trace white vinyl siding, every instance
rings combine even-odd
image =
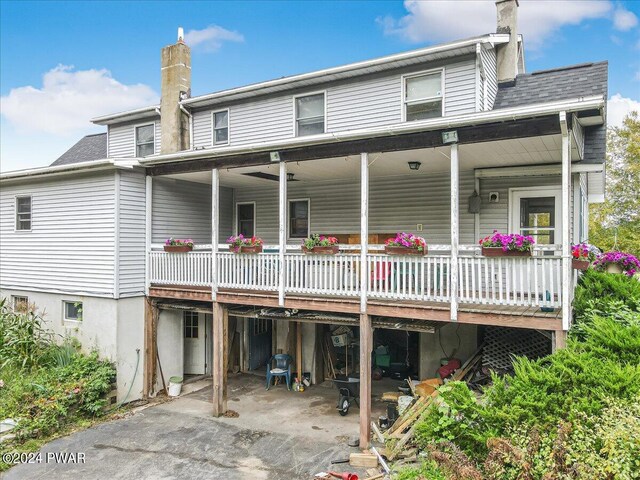
[[[160,117],[151,120],[130,122],[108,126],[108,158],[124,158],[136,156],[136,127],[154,123],[155,127],[154,142],[154,148],[155,152],[160,152],[161,144],[161,134]]]
[[[0,279],[0,287],[22,290],[39,290],[83,293],[99,296],[113,296],[115,237],[115,176],[114,171],[37,180],[33,178],[27,182],[4,184],[0,190]],[[30,234],[14,231],[14,209],[15,195],[32,195],[32,209],[34,220]]]
[[[494,49],[483,46],[481,50],[481,57],[483,64],[486,78],[487,104],[487,110],[492,110],[498,88],[497,83],[497,69],[496,54]]]
[[[444,66],[444,116],[475,112],[476,101],[475,58],[469,55],[451,63],[425,64],[417,65],[410,70],[378,76],[364,76],[356,81],[327,84],[321,88],[326,92],[325,131],[329,133],[394,124],[402,122],[402,76]],[[220,104],[210,109],[195,111],[193,115],[193,126],[194,148],[211,148],[213,144],[212,131],[212,112],[229,107],[230,146],[295,138],[295,110],[292,106],[294,95],[270,96],[259,100],[227,105]],[[311,94],[318,92],[317,88],[306,92],[296,92],[296,96]]]

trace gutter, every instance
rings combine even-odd
[[[516,120],[526,118],[556,114],[561,111],[577,111],[604,108],[605,100],[602,94],[581,98],[521,107],[508,108],[419,121],[408,122],[387,126],[316,135],[266,142],[261,142],[240,146],[233,146],[185,151],[169,154],[146,157],[140,160],[141,165],[154,165],[171,162],[233,155],[256,152],[273,151],[322,144],[337,143],[375,137],[382,137],[434,130],[452,128],[482,124]]]
[[[187,115],[189,119],[189,150],[193,150],[193,115],[181,104],[183,103],[179,103],[179,107],[183,113]]]
[[[3,182],[18,179],[47,175],[61,175],[73,173],[80,171],[92,170],[94,171],[114,169],[131,169],[140,165],[137,159],[126,158],[128,159],[105,159],[93,161],[76,163],[65,165],[60,165],[12,171],[0,174],[0,181]]]

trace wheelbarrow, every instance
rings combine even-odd
[[[341,376],[333,380],[334,384],[339,392],[337,407],[338,411],[341,416],[346,416],[350,407],[354,401],[359,408],[359,390],[360,378]]]

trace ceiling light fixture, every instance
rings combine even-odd
[[[408,161],[409,168],[416,171],[419,170],[420,166],[421,166],[421,162],[417,161],[410,161],[409,163]]]

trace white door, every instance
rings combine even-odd
[[[205,336],[204,315],[201,315],[196,312],[184,312],[184,374],[205,374],[205,360],[206,356],[205,347]]]

